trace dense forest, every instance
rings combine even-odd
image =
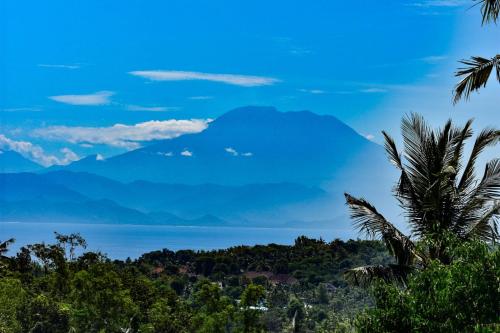
[[[2,277],[0,281],[0,332],[121,332],[254,332],[259,331],[282,332],[296,327],[296,331],[328,331],[342,323],[348,325],[356,313],[373,304],[366,290],[348,285],[343,278],[343,272],[358,265],[379,265],[392,263],[392,259],[381,242],[356,240],[327,242],[303,237],[296,238],[294,245],[240,246],[224,250],[195,252],[190,250],[170,251],[166,249],[145,254],[136,260],[114,261],[100,253],[84,252],[85,242],[79,235],[56,235],[55,244],[33,244],[22,248],[16,256],[3,258]]]

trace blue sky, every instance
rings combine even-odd
[[[437,126],[450,116],[460,122],[471,117],[476,118],[476,128],[491,125],[500,126],[498,85],[493,82],[479,95],[473,95],[470,102],[452,106],[451,97],[457,60],[474,55],[494,56],[499,50],[500,26],[481,27],[479,8],[471,8],[473,1],[449,0],[367,1],[354,4],[349,1],[164,1],[37,1],[5,0],[0,3],[0,148],[17,150],[42,164],[65,163],[90,154],[112,155],[134,148],[149,141],[199,131],[207,126],[207,119],[212,119],[233,108],[246,105],[272,105],[284,111],[303,110],[334,115],[374,141],[380,142],[380,130],[385,129],[397,135],[401,116],[410,111],[420,112]]]

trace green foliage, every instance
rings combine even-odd
[[[358,318],[357,326],[360,332],[443,332],[474,331],[475,327],[487,329],[487,325],[498,324],[500,297],[500,252],[498,248],[490,250],[487,245],[477,242],[468,242],[450,251],[454,258],[453,262],[449,266],[436,261],[431,262],[425,269],[415,274],[409,279],[407,288],[403,288],[390,284],[381,283],[374,287],[373,292],[376,304],[376,308],[370,310]]]
[[[22,332],[45,333],[65,333],[69,331],[70,309],[67,304],[55,302],[51,297],[41,294],[29,299],[23,305],[19,314],[19,318],[23,328]]]
[[[195,252],[162,250],[149,253],[136,260],[112,261],[101,254],[92,252],[78,253],[77,248],[87,244],[77,234],[68,236],[56,234],[56,244],[39,243],[24,247],[14,257],[2,259],[6,264],[0,278],[0,333],[30,332],[35,333],[100,332],[172,333],[213,332],[229,333],[282,332],[290,329],[295,311],[299,309],[295,332],[317,332],[322,324],[339,312],[339,317],[353,318],[355,311],[370,303],[367,293],[350,287],[342,279],[342,272],[356,264],[385,263],[391,261],[381,243],[374,241],[339,241],[327,242],[300,237],[293,246],[271,244],[266,246],[240,246],[224,250]],[[338,287],[334,292],[323,292],[319,284]],[[245,272],[263,270],[257,273],[248,278]]]
[[[72,281],[72,291],[70,298],[72,305],[72,326],[76,328],[78,332],[98,332],[102,330],[105,332],[116,332],[123,328],[127,328],[137,312],[137,305],[134,304],[130,295],[130,291],[122,288],[122,282],[119,275],[107,265],[99,264],[91,266],[88,271],[84,270],[77,272]]]
[[[17,315],[20,308],[26,297],[26,293],[22,286],[21,281],[10,278],[4,278],[0,280],[0,332],[5,333],[12,333],[20,331],[21,325],[17,319]]]

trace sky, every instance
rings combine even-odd
[[[363,1],[354,5],[352,1],[174,1],[139,1],[65,0],[43,1],[3,0],[0,5],[0,149],[15,150],[43,165],[65,164],[91,154],[97,154],[103,158],[134,149],[153,141],[201,131],[216,117],[234,108],[249,105],[275,106],[282,111],[310,110],[316,113],[334,115],[371,140],[381,143],[381,129],[398,136],[401,117],[411,111],[422,113],[432,125],[439,126],[449,117],[460,123],[475,117],[475,128],[500,125],[500,87],[492,80],[480,94],[472,94],[470,101],[452,105],[452,89],[457,80],[453,76],[459,60],[474,55],[491,57],[500,51],[500,27],[493,25],[482,27],[479,9],[469,0],[437,0]],[[499,154],[497,150],[489,153],[490,157]]]

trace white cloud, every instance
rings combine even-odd
[[[189,97],[189,99],[194,100],[206,100],[213,99],[213,96],[191,96],[193,97]]]
[[[49,99],[62,103],[73,105],[105,105],[111,103],[110,97],[114,95],[114,92],[108,91],[100,91],[92,94],[74,95],[66,95],[50,96]]]
[[[371,134],[367,134],[366,136],[365,134],[365,138],[371,141],[373,141],[375,137],[375,136]]]
[[[290,54],[297,56],[300,56],[309,55],[313,53],[311,50],[305,48],[297,47],[292,47],[292,49],[290,49]]]
[[[435,64],[447,59],[447,56],[439,56],[433,55],[435,56],[429,56],[418,59],[421,61],[430,64]]]
[[[190,151],[186,149],[182,151],[181,154],[182,156],[189,157],[193,156],[193,153]]]
[[[0,111],[11,112],[37,112],[42,111],[42,109],[38,107],[18,107],[14,108],[5,108]]]
[[[141,71],[132,71],[128,74],[145,78],[154,81],[173,81],[196,80],[200,80],[224,83],[227,84],[248,87],[272,85],[281,81],[274,78],[257,76],[226,74],[218,74],[198,72],[182,71],[158,70],[143,70]]]
[[[225,151],[233,156],[238,156],[239,154],[235,149],[231,147],[227,147],[226,149],[225,147]]]
[[[46,153],[43,148],[30,142],[26,141],[19,141],[13,140],[9,138],[2,134],[0,134],[0,149],[11,150],[16,152],[20,154],[24,157],[34,161],[44,166],[48,166],[56,164],[67,164],[71,162],[79,159],[78,155],[77,155],[72,151],[68,148],[64,148],[59,151],[63,154],[62,158],[52,155]]]
[[[410,6],[419,7],[429,8],[430,7],[459,7],[464,5],[469,2],[465,0],[425,0],[427,1],[422,1],[416,2],[409,4]]]
[[[325,94],[326,92],[326,91],[318,89],[298,89],[298,91],[306,93],[315,94]]]
[[[63,154],[63,158],[59,160],[59,164],[65,165],[80,159],[80,157],[70,149],[65,147],[66,148],[63,148],[59,151]]]
[[[163,121],[149,121],[131,125],[118,124],[108,127],[84,127],[54,126],[33,130],[33,136],[43,138],[49,140],[70,142],[76,144],[101,144],[128,149],[135,149],[141,146],[139,142],[174,138],[184,134],[201,132],[207,127],[210,120],[201,119],[181,120],[172,119]]]
[[[39,64],[36,66],[40,67],[51,68],[68,69],[76,69],[80,68],[80,66],[75,64],[70,65],[60,64]]]
[[[361,89],[360,92],[365,93],[384,93],[388,91],[387,89],[381,88],[374,88],[376,87],[372,88]]]
[[[172,107],[156,106],[149,106],[131,105],[126,105],[126,110],[133,111],[141,111],[160,112],[176,110],[177,108]]]
[[[105,159],[105,157],[103,155],[99,154],[97,154],[95,159],[97,160],[95,161],[104,161]]]
[[[174,155],[173,152],[157,152],[157,156],[158,155],[166,157],[172,157]]]
[[[235,149],[231,147],[228,147],[224,149],[226,152],[233,156],[240,156],[249,157],[253,156],[253,154],[252,152],[248,152],[240,153]]]

